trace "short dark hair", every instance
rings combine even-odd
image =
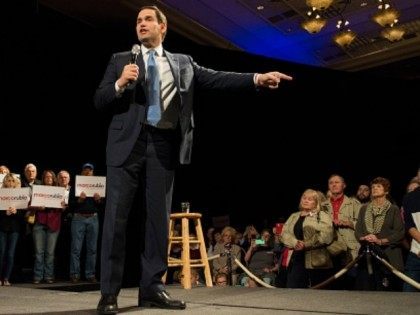
[[[156,6],[144,6],[140,8],[139,12],[143,11],[141,10],[149,9],[154,11],[158,22],[159,24],[163,23],[167,25],[165,26],[168,26],[167,19],[164,13]],[[164,33],[163,34],[162,41],[163,41],[166,35],[167,31]]]
[[[386,192],[390,192],[391,187],[391,183],[390,182],[387,178],[381,177],[376,177],[371,181],[370,186],[374,185],[372,184],[377,184],[382,185],[385,191]]]

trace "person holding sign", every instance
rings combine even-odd
[[[54,261],[55,249],[61,225],[61,218],[62,208],[37,207],[35,222],[32,233],[33,233],[35,252],[35,257],[33,283],[36,284],[40,283],[44,279],[47,284],[54,283]],[[57,179],[55,173],[51,170],[44,170],[42,177],[42,184],[49,186],[57,186]]]
[[[0,281],[3,286],[9,286],[11,285],[9,281],[11,273],[13,268],[16,245],[19,237],[20,227],[22,225],[23,217],[17,214],[17,209],[14,207],[9,207],[9,209],[5,211],[0,211]],[[19,178],[12,174],[9,173],[4,176],[2,188],[21,188],[21,183]]]
[[[78,282],[80,278],[80,256],[84,239],[86,242],[85,276],[86,280],[92,283],[96,283],[96,265],[97,245],[99,230],[98,212],[99,212],[102,202],[101,196],[96,192],[93,197],[87,197],[86,193],[82,191],[79,197],[73,197],[70,207],[73,212],[73,217],[71,225],[71,238],[70,271],[70,280],[74,283]],[[87,163],[82,166],[81,176],[93,176],[94,172],[94,167],[92,163]]]

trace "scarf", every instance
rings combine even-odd
[[[368,234],[378,234],[381,230],[387,213],[389,208],[390,208],[391,204],[387,199],[382,206],[377,206],[372,203],[374,202],[370,202],[367,206],[366,212],[365,215],[365,223]]]

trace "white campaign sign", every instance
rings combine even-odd
[[[13,207],[17,209],[27,209],[30,198],[30,187],[24,188],[0,188],[0,210],[6,210],[10,208],[8,207]]]
[[[52,186],[42,185],[32,185],[32,195],[31,206],[36,207],[62,208],[62,202],[64,201],[65,193],[65,187]]]
[[[93,197],[95,193],[99,193],[100,197],[105,197],[106,185],[106,177],[102,176],[84,176],[78,175],[76,176],[75,187],[75,196],[80,196],[81,192],[85,193],[87,197]]]
[[[0,189],[2,187],[3,181],[6,174],[0,174]]]

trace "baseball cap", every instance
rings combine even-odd
[[[82,169],[89,168],[92,170],[94,170],[94,165],[90,163],[85,163],[84,165],[83,163]]]

